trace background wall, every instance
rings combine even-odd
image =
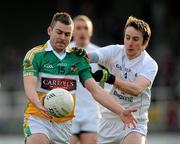
[[[150,114],[149,133],[162,132],[171,132],[180,133],[180,74],[180,47],[180,18],[179,8],[180,6],[180,0],[150,0],[113,0],[109,1],[91,0],[44,0],[40,3],[39,1],[27,1],[21,2],[15,1],[11,2],[1,3],[0,8],[0,51],[0,80],[1,84],[0,93],[0,134],[18,134],[22,135],[22,122],[23,112],[26,104],[26,100],[23,92],[22,79],[22,61],[25,54],[28,50],[37,45],[44,43],[48,40],[47,29],[54,13],[58,11],[65,11],[69,13],[74,17],[78,14],[84,14],[90,17],[94,24],[94,35],[91,41],[100,46],[106,46],[104,45],[123,43],[123,28],[128,17],[128,16],[132,15],[145,20],[149,23],[152,30],[152,37],[147,50],[158,63],[159,67],[159,71],[154,83],[152,91],[152,102],[150,110]]]

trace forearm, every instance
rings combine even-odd
[[[24,86],[25,94],[28,98],[35,106],[39,104],[40,102],[38,95],[36,91],[36,81],[35,83],[36,80],[30,76],[28,79],[28,77],[24,77]]]
[[[122,91],[129,94],[133,96],[137,96],[144,90],[135,83],[133,82],[126,81],[119,79],[116,78],[114,83],[114,87],[115,86]]]
[[[40,101],[38,97],[38,95],[36,91],[30,87],[29,87],[25,89],[25,93],[28,98],[35,106],[39,103],[40,103]]]
[[[36,108],[40,110],[41,114],[50,119],[53,117],[48,113],[48,111],[43,105],[43,99],[39,99],[38,95],[36,91],[36,88],[37,78],[33,76],[24,76],[23,79],[24,83],[24,87],[25,93],[28,98]]]
[[[90,85],[85,83],[85,87],[90,91],[95,100],[101,104],[105,107],[117,114],[120,115],[124,109],[121,105],[116,102],[110,94],[109,94],[98,85],[97,84],[94,80],[95,79],[90,79],[92,80],[86,80],[88,81],[92,81],[89,83],[91,83]]]
[[[110,73],[109,72],[107,69],[101,69],[103,70],[99,70],[94,73],[92,73],[93,77],[97,82],[101,82],[105,83],[112,84],[120,90],[133,96],[138,96],[140,94],[150,85],[151,81],[142,76],[137,77],[134,81],[128,81],[120,79],[119,79],[114,75]]]

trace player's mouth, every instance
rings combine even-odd
[[[133,52],[135,50],[131,48],[128,48],[127,51],[129,52]]]
[[[65,43],[61,42],[59,42],[55,44],[59,47],[64,47],[65,45]]]
[[[87,38],[84,36],[80,36],[79,39],[81,40],[85,40]]]

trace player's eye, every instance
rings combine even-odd
[[[62,34],[63,32],[59,30],[57,30],[56,33],[58,34]]]
[[[139,41],[139,37],[133,37],[134,42],[135,41]]]
[[[83,28],[86,30],[88,30],[88,27],[86,26]]]
[[[65,35],[65,36],[69,37],[71,33],[70,32],[66,32]]]
[[[130,40],[130,36],[125,36],[126,41],[127,40]]]
[[[79,26],[77,26],[76,29],[79,30],[82,28]]]

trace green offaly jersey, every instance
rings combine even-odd
[[[90,70],[90,66],[88,62],[83,58],[74,54],[75,53],[67,52],[66,51],[65,56],[62,60],[56,56],[49,42],[49,41],[44,45],[38,46],[30,50],[26,55],[23,62],[23,76],[33,76],[37,77],[37,87],[36,89],[40,100],[49,90],[56,88],[62,88],[68,90],[73,96],[75,101],[75,93],[77,86],[77,81],[79,80],[83,83],[85,82],[84,81],[92,77]],[[26,110],[25,109],[25,114],[31,114],[47,119],[47,118],[43,116],[39,110],[32,104],[30,100],[28,100],[28,104]],[[74,108],[73,111],[65,117],[61,118],[60,118],[52,117],[54,118],[50,120],[52,121],[59,122],[70,120],[74,117]]]

